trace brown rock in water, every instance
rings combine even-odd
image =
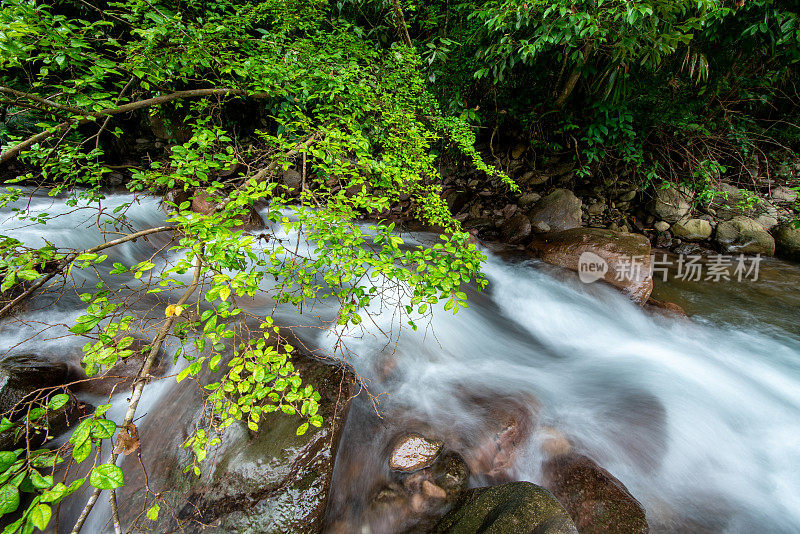
[[[426,480],[422,482],[422,489],[424,494],[429,497],[437,499],[443,499],[447,497],[447,494],[444,489]]]
[[[531,223],[534,225],[541,222],[546,223],[552,230],[557,231],[580,227],[582,214],[581,210],[582,202],[570,191],[566,189],[556,189],[552,193],[538,201],[529,213]]]
[[[684,309],[679,305],[671,302],[658,300],[652,297],[650,297],[645,304],[646,308],[652,311],[660,313],[664,315],[684,318],[688,318],[688,316]]]
[[[581,534],[644,534],[650,532],[644,509],[621,482],[586,456],[575,454],[571,454],[551,459],[544,464],[544,486],[550,490],[567,511]]]
[[[589,228],[576,228],[560,232],[548,234],[533,242],[530,246],[534,253],[545,262],[579,272],[581,268],[586,269],[587,259],[605,266],[601,279],[621,290],[635,302],[642,304],[646,302],[652,290],[653,284],[650,268],[650,244],[646,237],[638,234],[623,233],[607,229]]]
[[[535,399],[530,398],[527,403],[523,400],[505,397],[486,399],[475,398],[476,407],[482,407],[484,411],[480,418],[484,421],[481,431],[468,438],[469,441],[463,444],[464,456],[472,472],[482,475],[495,482],[509,480],[508,474],[515,462],[520,447],[529,439],[538,407]]]
[[[231,216],[231,218],[240,221],[240,224],[230,227],[231,232],[240,231],[251,231],[265,228],[265,224],[259,213],[251,206],[246,206],[238,209],[242,212]],[[192,211],[205,215],[210,215],[214,213],[219,203],[206,192],[200,189],[195,191],[191,206]]]
[[[442,448],[442,442],[429,440],[419,434],[414,433],[403,437],[394,447],[389,459],[389,467],[394,470],[403,471],[415,471],[432,465]]]
[[[508,219],[503,225],[501,231],[504,240],[510,244],[518,244],[523,242],[531,235],[532,227],[530,219],[523,214],[519,213]]]

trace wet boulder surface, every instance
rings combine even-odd
[[[465,493],[453,509],[441,519],[432,532],[439,534],[574,534],[578,532],[568,514],[548,490],[529,482],[514,482],[495,486],[472,489]]]
[[[146,462],[149,487],[154,491],[162,492],[161,515],[157,523],[146,520],[142,511],[151,504],[144,502],[145,477],[135,455],[126,456],[122,466],[126,473],[126,485],[120,492],[120,511],[122,522],[136,529],[152,530],[156,532],[211,532],[306,533],[319,532],[330,489],[331,478],[342,426],[348,411],[354,383],[352,377],[341,369],[308,356],[297,356],[292,360],[307,384],[312,384],[321,395],[320,410],[325,422],[321,428],[310,427],[306,434],[299,436],[295,432],[302,419],[275,413],[261,419],[259,432],[253,433],[243,425],[232,425],[222,433],[222,443],[213,450],[201,465],[202,473],[200,477],[183,470],[192,461],[181,443],[188,437],[191,427],[176,427],[176,421],[192,421],[204,409],[199,385],[186,381],[163,397],[154,411],[158,416],[146,419],[139,430],[142,456]]]

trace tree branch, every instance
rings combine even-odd
[[[168,317],[156,336],[150,351],[134,382],[134,388],[124,420],[120,427],[124,428],[132,423],[146,382],[153,364],[163,342],[171,328],[176,316]],[[195,268],[192,282],[176,304],[177,307],[185,304],[198,287],[202,268],[202,261],[199,253],[195,258]],[[88,500],[70,534],[78,534],[82,528],[88,516],[103,490],[96,488]],[[114,453],[113,449],[107,464],[116,464],[119,453]]]
[[[199,89],[180,91],[122,105],[117,107],[104,109],[99,111],[88,111],[80,110],[75,113],[84,116],[84,118],[73,117],[57,125],[52,129],[40,132],[9,148],[0,155],[0,164],[12,159],[25,149],[52,136],[65,131],[74,125],[82,125],[90,122],[96,118],[121,114],[140,109],[166,103],[178,99],[203,97],[217,95],[246,95],[247,93],[244,89],[230,88],[211,88],[209,89]],[[270,94],[261,92],[247,95],[252,98],[266,98]],[[20,93],[35,101],[36,97],[45,102],[51,102],[31,94]]]
[[[17,305],[43,286],[50,280],[62,272],[65,267],[71,263],[82,254],[89,254],[98,252],[108,248],[152,234],[175,229],[175,226],[162,226],[148,229],[133,233],[117,239],[103,243],[91,248],[78,252],[71,253],[67,257],[63,259],[57,270],[39,279],[26,290],[6,305],[0,311],[0,318],[4,317]]]

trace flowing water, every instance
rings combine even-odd
[[[359,526],[372,495],[389,479],[386,454],[394,438],[413,430],[444,440],[448,447],[468,455],[497,413],[513,413],[531,432],[501,478],[541,481],[544,438],[555,431],[622,481],[646,509],[652,529],[657,532],[800,532],[800,267],[775,260],[765,261],[759,282],[658,283],[657,294],[686,306],[693,320],[647,314],[608,286],[580,284],[573,276],[529,260],[509,259],[490,253],[484,271],[491,284],[482,294],[470,290],[470,307],[453,316],[438,309],[432,320],[420,319],[417,333],[400,324],[391,309],[375,308],[375,323],[352,333],[345,349],[334,345],[335,333],[309,329],[298,333],[306,341],[344,356],[366,383],[373,398],[363,394],[355,399],[341,442],[327,522]],[[57,301],[34,301],[16,323],[0,327],[0,352],[34,352],[75,362],[81,357],[78,345],[64,345],[64,327],[81,312],[73,290]],[[83,248],[102,241],[92,213],[77,211],[37,229],[24,229],[4,211],[2,232],[38,246],[43,238],[62,246]],[[152,256],[161,242],[128,244],[110,251],[110,261],[139,262]],[[156,200],[148,199],[128,210],[135,229],[163,223]],[[30,208],[54,213],[68,210],[62,201],[35,197]],[[331,315],[331,309],[322,306],[302,318],[308,325]],[[279,310],[279,319],[298,324],[295,311]],[[273,305],[253,300],[249,311],[267,312]],[[371,520],[364,531],[377,532],[391,523]],[[77,284],[94,284],[92,273],[77,272]],[[473,486],[497,480],[497,475],[475,475]],[[426,242],[428,235],[404,235],[407,242]],[[131,200],[129,196],[109,197],[112,204]],[[164,391],[156,391],[144,400],[149,404]],[[94,528],[101,529],[102,509]]]

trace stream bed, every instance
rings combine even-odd
[[[363,517],[373,496],[390,478],[386,454],[397,437],[414,431],[432,435],[466,457],[498,414],[512,413],[528,431],[504,472],[472,473],[471,486],[507,480],[541,481],[547,438],[555,433],[621,480],[645,508],[652,532],[800,532],[800,266],[771,259],[763,259],[759,281],[684,282],[676,279],[656,283],[655,296],[684,306],[692,320],[647,313],[609,286],[580,283],[575,276],[531,260],[501,256],[489,251],[484,271],[490,283],[482,293],[468,288],[470,307],[455,315],[439,310],[412,332],[390,309],[375,308],[375,323],[353,332],[345,346],[335,344],[335,332],[301,327],[296,333],[306,343],[344,358],[364,381],[369,391],[355,398],[340,443],[326,519],[330,532],[345,525],[361,532],[391,532],[393,521]],[[79,364],[80,342],[64,342],[65,329],[82,311],[74,290],[57,299],[33,301],[14,323],[0,324],[0,356],[23,351]],[[102,241],[93,217],[78,210],[34,229],[23,227],[3,209],[0,225],[2,232],[39,247],[43,238],[60,246],[84,248]],[[156,254],[158,243],[138,241],[111,250],[109,261],[138,262]],[[127,212],[137,230],[164,222],[155,198],[133,205]],[[279,309],[277,321],[314,326],[332,312],[323,306],[299,318],[294,310]],[[34,197],[29,209],[57,213],[70,211],[60,200]],[[148,391],[142,412],[175,384],[167,379]],[[256,299],[246,305],[251,313],[271,313],[274,304]],[[97,508],[93,532],[103,529],[107,510]],[[74,276],[77,285],[95,283],[91,273],[80,271]],[[427,243],[427,234],[403,234],[407,243]],[[132,196],[109,196],[110,205],[131,200]],[[118,395],[114,410],[121,411],[125,395]],[[142,307],[155,303],[144,298]]]

